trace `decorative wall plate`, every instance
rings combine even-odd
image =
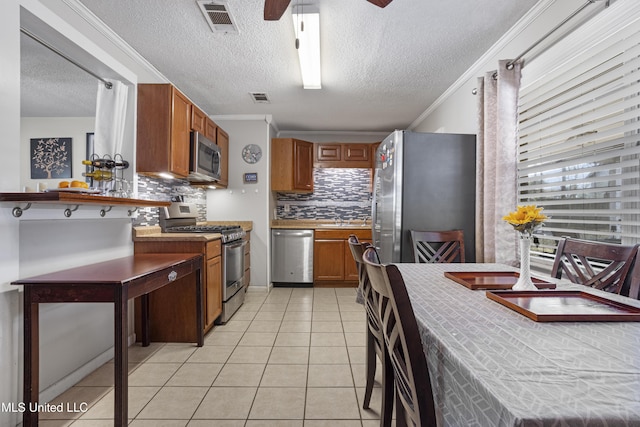
[[[253,144],[248,144],[243,148],[242,153],[242,157],[244,161],[250,164],[255,164],[260,160],[262,156],[262,152],[261,148],[257,145]]]

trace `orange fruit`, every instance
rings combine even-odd
[[[69,182],[67,181],[61,181],[60,183],[59,181],[58,188],[68,188],[69,186]]]
[[[81,181],[80,181],[75,180],[71,182],[70,186],[76,188],[88,188],[88,183]]]

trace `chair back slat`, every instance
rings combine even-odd
[[[447,263],[458,262],[465,263],[464,234],[462,230],[439,231],[425,231],[411,230],[410,232],[414,254],[414,262],[421,263]]]
[[[374,300],[380,316],[382,331],[393,369],[396,388],[396,418],[398,426],[436,426],[436,414],[430,377],[422,342],[416,320],[402,276],[395,265],[380,265],[373,247],[363,253],[363,260],[371,285]]]
[[[638,252],[638,245],[626,246],[587,241],[569,238],[563,238],[558,245],[551,275],[556,278],[564,277],[572,282],[614,293],[620,293]]]

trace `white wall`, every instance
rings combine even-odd
[[[477,134],[477,96],[472,94],[472,90],[477,87],[477,78],[484,76],[486,72],[495,70],[500,59],[513,59],[530,47],[554,27],[584,4],[585,0],[541,0],[535,7],[481,58],[442,96],[411,126],[412,130],[420,132],[436,132]],[[564,29],[580,21],[582,15],[587,15],[597,8],[603,7],[604,2],[599,2],[597,6],[591,6],[581,15],[572,20]],[[539,48],[532,50],[530,54],[525,56],[525,64],[539,52]],[[541,48],[547,43],[541,43]]]
[[[270,176],[269,172],[270,156],[270,116],[212,116],[213,120],[229,134],[229,178],[228,189],[207,190],[207,221],[253,221],[253,230],[251,234],[251,286],[255,288],[262,287],[267,290],[270,275],[269,268],[270,214],[273,204],[270,193]],[[242,148],[248,144],[255,144],[261,147],[263,153],[260,162],[248,165],[241,157]],[[258,172],[258,182],[253,184],[244,184],[243,173]]]
[[[17,2],[12,1],[4,4],[0,16],[0,109],[0,127],[2,134],[0,145],[3,153],[2,160],[3,166],[0,170],[0,190],[15,190],[19,189],[20,171],[19,161],[20,157],[20,51],[19,28],[19,6]],[[11,215],[11,210],[0,206],[0,402],[15,402],[18,398],[18,382],[20,367],[18,360],[20,352],[19,326],[21,317],[17,289],[8,284],[18,277],[18,249],[19,229],[18,224]],[[0,426],[14,426],[18,418],[16,414],[0,413]]]
[[[21,187],[28,186],[36,190],[38,182],[46,184],[48,188],[56,188],[59,181],[70,179],[45,179],[35,180],[31,179],[29,166],[30,158],[30,138],[67,137],[72,137],[72,179],[85,181],[81,173],[85,171],[85,166],[81,163],[86,157],[86,134],[94,131],[95,117],[22,117],[21,122],[21,151],[20,164],[22,165],[20,179]]]

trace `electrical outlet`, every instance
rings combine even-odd
[[[286,213],[290,212],[290,204],[284,204],[284,212]]]

